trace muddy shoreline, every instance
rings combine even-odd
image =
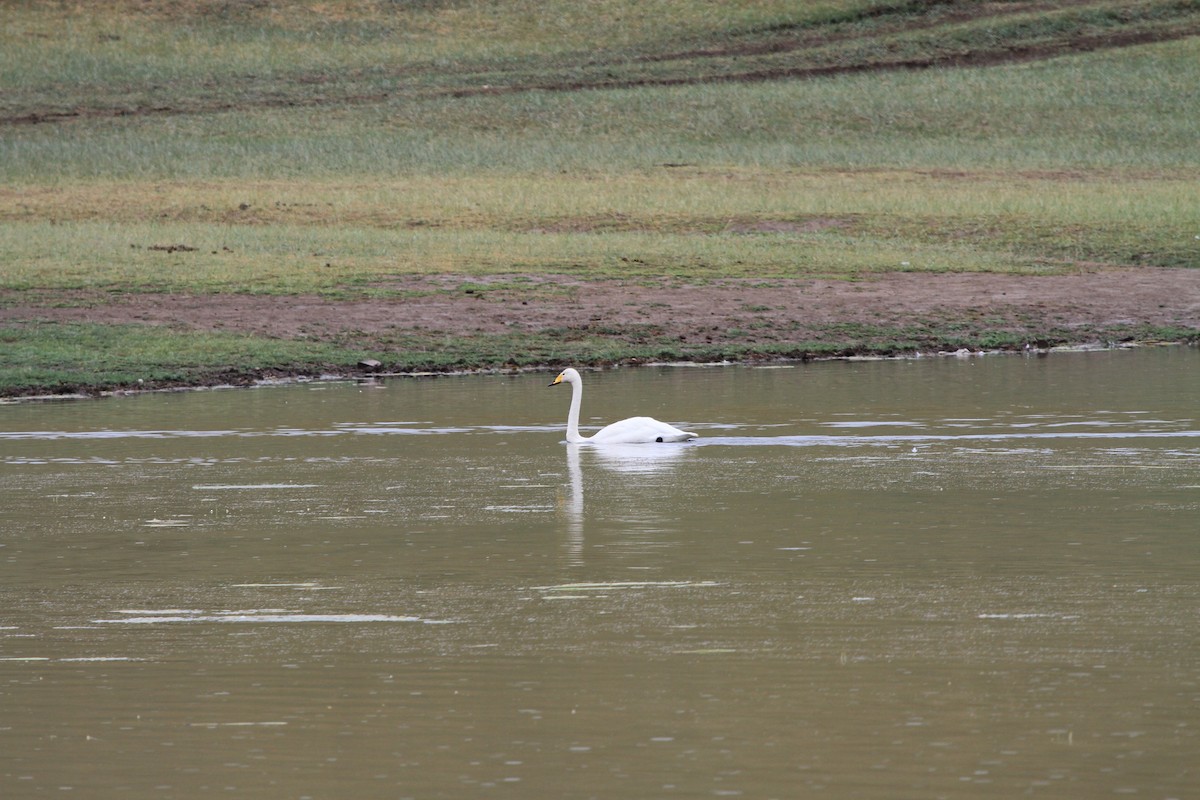
[[[591,363],[789,359],[838,356],[932,353],[962,349],[1015,350],[1061,346],[1108,346],[1146,341],[1195,341],[1200,333],[1200,269],[1104,268],[1052,275],[890,273],[859,276],[853,280],[809,278],[720,280],[700,283],[654,278],[586,280],[564,275],[410,276],[372,287],[380,296],[339,299],[310,295],[186,294],[23,291],[0,294],[0,326],[37,322],[163,325],[175,330],[220,331],[274,338],[336,343],[341,347],[381,353],[380,365],[357,370],[309,364],[261,375],[236,366],[179,385],[223,385],[333,373],[346,375],[422,371],[397,350],[396,341],[420,341],[435,349],[439,341],[533,337],[543,340],[601,337],[620,353],[625,346],[631,357],[596,359]],[[561,361],[533,362],[514,351],[511,362],[488,365],[492,369],[556,367]],[[436,371],[477,369],[478,364],[440,364]],[[127,387],[79,387],[81,393]],[[647,341],[662,357],[646,358]]]

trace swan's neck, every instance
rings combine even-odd
[[[568,416],[566,438],[567,442],[572,443],[578,443],[586,441],[588,437],[584,437],[579,434],[578,425],[578,421],[580,412],[582,395],[582,385],[580,381],[576,381],[571,383],[572,391],[572,398]]]

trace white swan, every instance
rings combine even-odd
[[[679,429],[650,417],[633,417],[610,424],[589,437],[581,436],[578,430],[578,423],[582,394],[582,382],[580,374],[574,368],[567,368],[560,373],[549,386],[555,386],[564,382],[572,385],[572,398],[568,417],[566,439],[568,443],[624,444],[662,442],[680,442],[695,438],[696,434]]]

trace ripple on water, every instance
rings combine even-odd
[[[372,613],[316,613],[277,609],[255,609],[224,611],[212,611],[189,609],[171,609],[167,610],[118,610],[113,613],[125,615],[117,618],[91,620],[95,624],[110,624],[149,625],[179,623],[391,623],[449,624],[449,620],[432,619],[409,615],[396,615]]]

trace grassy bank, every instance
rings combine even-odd
[[[294,374],[297,370],[308,375],[326,365],[331,370],[348,370],[354,363],[342,349],[326,345],[263,339],[258,337],[184,332],[142,325],[32,324],[0,328],[0,347],[4,347],[4,368],[0,372],[0,396],[39,392],[44,394],[86,392],[109,388],[140,389],[243,382],[254,376]]]
[[[136,295],[152,304],[155,292],[317,294],[327,298],[410,297],[404,275],[569,275],[586,279],[671,277],[680,281],[858,276],[891,271],[1045,274],[1102,267],[1199,267],[1200,104],[1200,8],[1189,2],[974,3],[847,0],[726,4],[690,0],[425,4],[276,2],[251,4],[207,0],[153,3],[108,1],[10,3],[0,50],[0,307],[33,309],[7,328],[0,380],[3,391],[127,383],[126,366],[86,368],[55,347],[80,333],[40,320],[36,308]],[[562,357],[586,361],[649,357],[636,336],[572,340],[553,330],[511,338],[432,338],[399,322],[386,352],[380,342],[247,340],[222,346],[182,328],[170,331],[174,363],[157,380],[203,381],[222,371],[314,370],[374,354],[399,367],[537,362]],[[94,340],[152,368],[160,362],[140,329],[120,329]],[[821,341],[780,343],[779,352],[842,352],[860,345],[832,329]],[[720,352],[683,355],[735,357],[754,351],[730,345]],[[33,370],[23,357],[64,365],[52,373]],[[865,347],[914,340],[900,329]],[[950,327],[925,342],[956,343]]]
[[[908,356],[939,351],[1019,350],[1032,340],[1047,346],[1078,341],[1081,331],[1045,326],[1032,336],[951,320],[915,320],[902,327],[840,323],[818,332],[818,338],[744,344],[685,344],[650,326],[591,326],[496,335],[457,336],[441,332],[398,332],[386,337],[343,337],[333,342],[292,341],[224,333],[197,333],[136,324],[111,325],[34,323],[0,328],[0,347],[5,348],[4,367],[0,371],[0,397],[248,384],[270,378],[371,375],[377,370],[360,366],[361,359],[379,358],[387,372],[408,373],[521,369],[548,365],[630,363],[747,361],[878,356]],[[1084,331],[1087,339],[1108,344],[1131,342],[1200,342],[1200,331],[1144,325],[1116,325]]]

